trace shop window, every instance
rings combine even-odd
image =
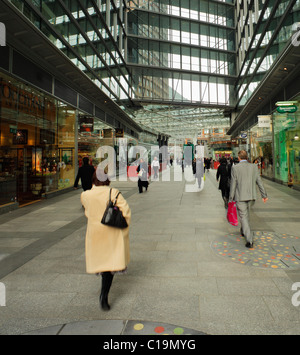
[[[59,105],[58,110],[58,138],[59,160],[59,168],[58,185],[58,189],[62,189],[70,187],[74,185],[75,171],[75,118],[76,114],[75,110],[66,105]]]
[[[7,76],[2,75],[0,79],[0,131],[1,135],[0,158],[0,206],[17,200],[20,205],[43,198],[46,193],[73,186],[75,174],[75,110],[40,92]]]

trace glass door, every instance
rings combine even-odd
[[[38,168],[42,163],[42,150],[33,146],[25,146],[22,148],[18,148],[18,152],[17,157],[18,157],[17,170],[17,198],[21,206],[35,200],[40,200],[43,190],[42,178],[42,174],[38,174],[39,170]]]

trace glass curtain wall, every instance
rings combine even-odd
[[[10,0],[23,14],[35,24],[37,28],[43,32],[52,42],[59,49],[71,59],[73,63],[83,71],[104,92],[114,100],[129,99],[130,86],[129,79],[129,72],[127,71],[124,59],[124,45],[123,40],[124,36],[123,15],[124,11],[123,6],[123,1],[119,0],[111,2],[104,0],[30,0],[26,1],[14,0]]]
[[[177,102],[228,106],[234,103],[232,93],[236,75],[236,67],[234,9],[233,0],[222,1],[166,0],[147,1],[143,0],[128,1],[116,0],[25,0],[10,0],[28,18],[64,53],[109,96],[116,101],[144,100],[154,102]]]
[[[234,7],[231,3],[218,2],[183,0],[167,0],[145,1],[129,1],[130,8],[127,15],[128,37],[128,51],[127,62],[133,74],[133,83],[135,87],[136,99],[148,101],[172,101],[189,103],[189,102],[219,105],[227,105],[232,104],[230,95],[235,74],[235,46]]]
[[[236,88],[236,92],[239,106],[243,106],[251,96],[259,84],[266,73],[275,61],[287,43],[292,37],[300,20],[300,0],[271,0],[259,1],[257,0],[249,2],[245,0],[237,0],[236,6],[237,18],[237,37],[238,59],[238,71],[240,74]]]

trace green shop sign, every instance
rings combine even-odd
[[[292,105],[288,106],[281,106],[277,107],[277,112],[282,114],[287,113],[295,113],[297,110],[298,109],[296,105]]]

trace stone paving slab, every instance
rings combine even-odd
[[[112,184],[122,191],[132,210],[132,223],[130,229],[130,243],[131,261],[126,275],[116,275],[109,295],[111,307],[110,312],[103,312],[99,306],[100,279],[93,275],[87,275],[85,269],[85,242],[86,220],[80,202],[79,190],[11,212],[0,216],[1,255],[10,254],[0,261],[0,281],[6,285],[7,303],[5,307],[0,307],[0,334],[25,334],[38,332],[55,334],[91,332],[108,333],[142,332],[149,333],[161,330],[170,334],[177,332],[195,332],[209,334],[300,334],[300,307],[295,307],[291,301],[293,295],[292,284],[300,281],[300,268],[283,268],[259,267],[232,261],[229,257],[220,255],[213,250],[212,243],[222,243],[226,240],[242,253],[252,252],[244,247],[244,242],[239,235],[239,227],[233,227],[227,222],[224,206],[216,180],[216,172],[212,170],[208,174],[202,191],[186,192],[185,181],[160,181],[151,183],[147,192],[138,195],[137,183],[117,182]],[[284,238],[283,234],[299,238],[300,222],[295,219],[299,210],[300,193],[264,180],[269,197],[267,205],[258,199],[251,213],[251,221],[263,248],[278,254],[282,245],[294,249],[292,262],[297,262],[299,249],[296,238]],[[285,211],[292,212],[288,223],[276,222],[274,217],[279,216],[283,219]],[[40,232],[35,231],[32,225],[36,219],[44,220],[45,224]],[[18,223],[18,240],[11,229],[15,219]],[[27,226],[21,231],[22,223]]]
[[[122,320],[96,320],[94,321],[84,321],[65,324],[40,329],[30,332],[22,334],[25,335],[125,335],[133,335],[135,336],[146,335],[205,335],[204,333],[183,327],[165,323],[144,321]]]

